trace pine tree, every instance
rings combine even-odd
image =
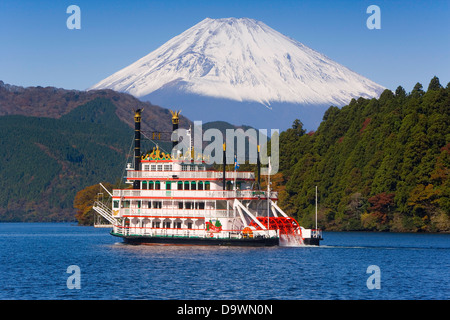
[[[411,93],[412,96],[415,97],[419,97],[423,95],[424,93],[422,83],[421,85],[418,81],[414,87]]]
[[[395,96],[398,97],[405,97],[406,95],[405,89],[402,86],[398,86],[395,92]]]
[[[441,89],[442,87],[439,81],[439,78],[435,76],[431,79],[431,80],[428,87],[428,91],[433,90],[433,91]]]

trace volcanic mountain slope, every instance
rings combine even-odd
[[[254,126],[259,126],[250,119],[261,118],[260,112],[273,124],[284,118],[290,124],[297,117],[320,116],[320,122],[324,109],[331,105],[340,106],[347,104],[353,98],[363,97],[368,98],[377,97],[385,88],[343,66],[320,53],[276,31],[260,21],[244,18],[211,19],[207,18],[169,41],[151,53],[94,85],[89,89],[111,89],[122,92],[126,92],[142,100],[149,100],[164,106],[177,104],[190,119],[209,121],[221,119],[237,124],[234,120],[240,120]],[[237,117],[232,115],[238,113]]]

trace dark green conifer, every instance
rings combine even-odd
[[[441,83],[440,85],[439,78],[435,76],[431,79],[431,80],[428,87],[428,91],[433,90],[438,90],[442,88]]]

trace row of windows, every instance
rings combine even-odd
[[[157,221],[153,221],[152,224],[152,228],[161,228],[161,222]],[[164,228],[171,228],[171,222],[167,221],[163,221],[162,226]],[[182,225],[182,223],[180,222],[174,222],[173,224],[173,228],[180,229],[181,229]],[[191,230],[193,225],[192,222],[188,222],[187,224],[187,228]]]
[[[181,168],[182,171],[204,171],[207,169],[203,166],[187,165],[182,165]]]
[[[145,171],[171,171],[174,169],[173,168],[172,164],[143,164],[143,168],[141,168]],[[204,171],[207,169],[203,166],[189,165],[182,165],[181,168],[182,171]]]
[[[172,171],[172,164],[150,164],[144,164],[143,166],[143,170],[146,171]]]
[[[201,209],[201,210],[205,209],[205,202],[184,202],[180,201],[179,203],[178,201],[178,208],[181,209]],[[162,201],[147,201],[141,202],[143,201],[139,200],[137,202],[137,208],[146,208],[161,209],[162,207]],[[122,202],[122,208],[130,208],[130,200],[125,200],[123,201]],[[118,209],[120,205],[120,201],[118,200],[114,200],[113,203],[113,208]]]
[[[180,181],[176,182],[176,190],[210,190],[210,184],[207,180],[206,182],[200,181]],[[161,182],[159,181],[142,181],[141,185],[141,189],[146,190],[161,190]],[[175,184],[175,182],[166,182],[166,190],[171,190],[172,188],[172,184]]]

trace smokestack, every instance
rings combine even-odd
[[[260,182],[260,169],[261,165],[260,160],[260,145],[257,145],[257,190],[259,190],[261,189]]]
[[[179,119],[179,115],[181,112],[181,110],[177,111],[174,111],[170,110],[170,111],[172,115],[173,132],[174,132],[178,129]],[[172,134],[172,151],[178,143],[178,135],[176,134],[177,135]],[[175,154],[174,156],[176,156]]]
[[[135,112],[134,118],[135,126],[135,150],[134,154],[135,158],[134,165],[134,170],[139,172],[140,168],[141,156],[140,146],[141,130],[141,115],[142,109],[137,109]],[[135,180],[133,184],[133,189],[140,189],[140,182],[139,180]]]
[[[227,144],[223,143],[223,190],[226,190],[226,145]]]

